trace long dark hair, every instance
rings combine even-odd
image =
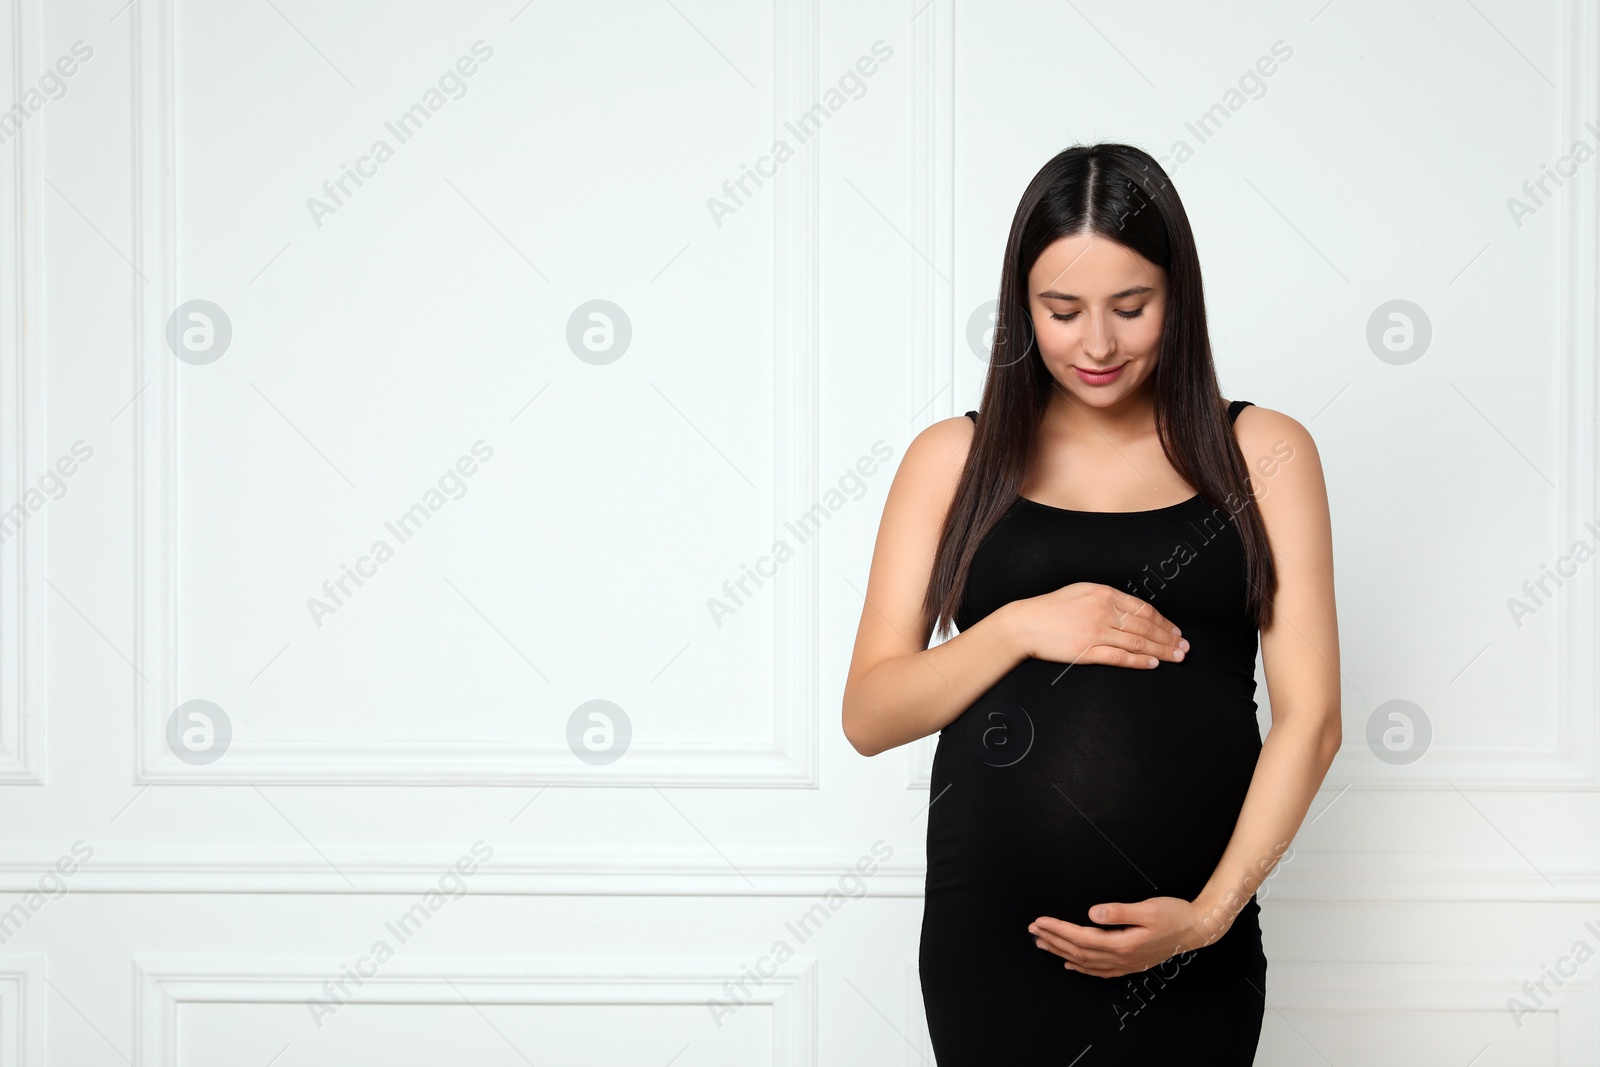
[[[1153,389],[1155,421],[1163,451],[1175,470],[1209,503],[1231,517],[1243,543],[1249,580],[1245,606],[1258,627],[1270,625],[1277,582],[1266,533],[1217,381],[1209,339],[1198,256],[1187,214],[1168,176],[1155,159],[1137,147],[1112,143],[1070,146],[1046,163],[1030,182],[1017,207],[1005,250],[991,354],[973,442],[942,530],[923,606],[929,633],[946,632],[955,618],[971,561],[983,539],[1019,496],[1055,381],[1035,346],[1028,292],[1028,275],[1045,248],[1062,237],[1091,234],[1118,242],[1167,271],[1168,290]]]

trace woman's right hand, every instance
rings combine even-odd
[[[1151,670],[1162,660],[1181,662],[1189,645],[1176,626],[1146,601],[1103,584],[1078,581],[1051,592],[1016,602],[1016,634],[1027,657],[1071,664],[1094,663]]]

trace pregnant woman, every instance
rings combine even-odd
[[[1160,164],[1136,147],[1104,143],[1064,150],[1035,175],[1017,208],[1006,248],[990,364],[978,410],[928,426],[908,448],[887,497],[843,704],[843,730],[857,751],[870,756],[938,732],[930,795],[920,975],[929,1033],[939,1066],[1251,1064],[1269,994],[1255,892],[1290,846],[1341,742],[1340,694],[1329,509],[1319,457],[1307,430],[1290,416],[1220,394],[1209,344],[1197,253],[1185,210]],[[1271,723],[1264,740],[1257,725],[1255,667],[1258,644],[1270,693]]]

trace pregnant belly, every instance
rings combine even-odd
[[[928,822],[928,895],[932,898],[963,895],[1086,924],[1089,906],[1171,895],[1191,900],[1204,887],[1232,835],[1260,749],[1252,692],[1254,685],[1167,663],[1150,672],[1099,665],[1079,665],[1062,674],[1063,665],[1028,659],[941,732],[935,759]]]

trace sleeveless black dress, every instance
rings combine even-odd
[[[1097,927],[1086,915],[1092,905],[1168,896],[1193,900],[1208,882],[1234,830],[1261,747],[1254,695],[1258,632],[1247,612],[1244,546],[1227,509],[1196,496],[1176,505],[1139,512],[1084,512],[1056,508],[1019,497],[983,542],[972,564],[955,622],[962,631],[1003,605],[1081,581],[1103,583],[1147,600],[1182,630],[1191,645],[1182,662],[1162,661],[1154,670],[1024,659],[940,733],[932,770],[919,970],[928,1028],[938,1067],[1053,1065],[1089,1067],[1167,1063],[1252,1064],[1263,1019],[1266,977],[1257,903],[1253,896],[1223,938],[1142,972],[1106,979],[1064,969],[1062,958],[1038,946],[1026,927],[1041,915]],[[1231,402],[1230,421],[1250,402]]]

